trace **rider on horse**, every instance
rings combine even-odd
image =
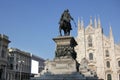
[[[68,9],[66,10],[65,10],[61,16],[59,24],[61,25],[65,24],[65,25],[59,28],[63,29],[62,27],[64,27],[64,28],[70,30],[68,31],[72,30],[70,21],[73,20],[73,19],[70,14]],[[68,35],[69,35],[69,34],[68,33]]]

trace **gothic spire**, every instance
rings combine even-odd
[[[98,28],[101,28],[101,24],[100,17],[98,17]]]
[[[113,37],[112,28],[110,24],[110,28],[109,37],[112,38]]]
[[[90,24],[92,27],[92,16],[90,16]]]
[[[94,23],[95,28],[97,28],[97,21],[95,16]]]
[[[84,28],[84,23],[82,17],[81,20],[81,28]]]
[[[81,29],[81,25],[79,17],[78,20],[78,30]]]

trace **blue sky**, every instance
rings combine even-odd
[[[104,32],[105,36],[109,34],[109,25],[113,26],[112,27],[113,33],[115,39],[115,43],[119,42],[120,40],[120,0],[0,0],[0,32],[1,34],[5,34],[8,36],[11,41],[11,42],[8,47],[12,47],[20,49],[37,55],[43,58],[48,59],[46,58],[52,59],[54,56],[55,48],[55,44],[53,40],[51,39],[56,37],[59,35],[58,28],[59,25],[58,24],[60,17],[62,13],[65,9],[69,9],[72,17],[73,17],[76,23],[77,23],[78,19],[78,17],[80,18],[82,17],[84,21],[85,26],[88,26],[90,17],[91,15],[94,20],[95,15],[96,17],[99,15]],[[71,35],[75,37],[77,36],[77,28],[75,28],[73,23],[72,22],[73,30],[71,31]]]

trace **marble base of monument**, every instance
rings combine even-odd
[[[47,63],[49,66],[49,67],[48,71],[52,73],[53,74],[70,74],[74,72],[78,72],[76,70],[76,61],[73,59],[67,58],[57,59],[59,58],[52,60],[54,61],[50,61]]]
[[[77,44],[74,38],[70,36],[62,36],[64,37],[59,37],[52,39],[54,40],[56,44],[55,57],[53,60],[46,60],[45,65],[45,69],[36,77],[30,79],[33,80],[97,80],[97,76],[95,79],[95,77],[91,77],[88,75],[87,77],[83,74],[80,72],[79,71],[79,64],[76,60],[76,53],[74,49],[74,48]],[[84,68],[84,65],[83,66]]]

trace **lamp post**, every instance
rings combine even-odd
[[[20,64],[20,80],[21,80],[21,75],[22,69],[22,65],[24,62],[25,61],[21,60],[17,62]]]

